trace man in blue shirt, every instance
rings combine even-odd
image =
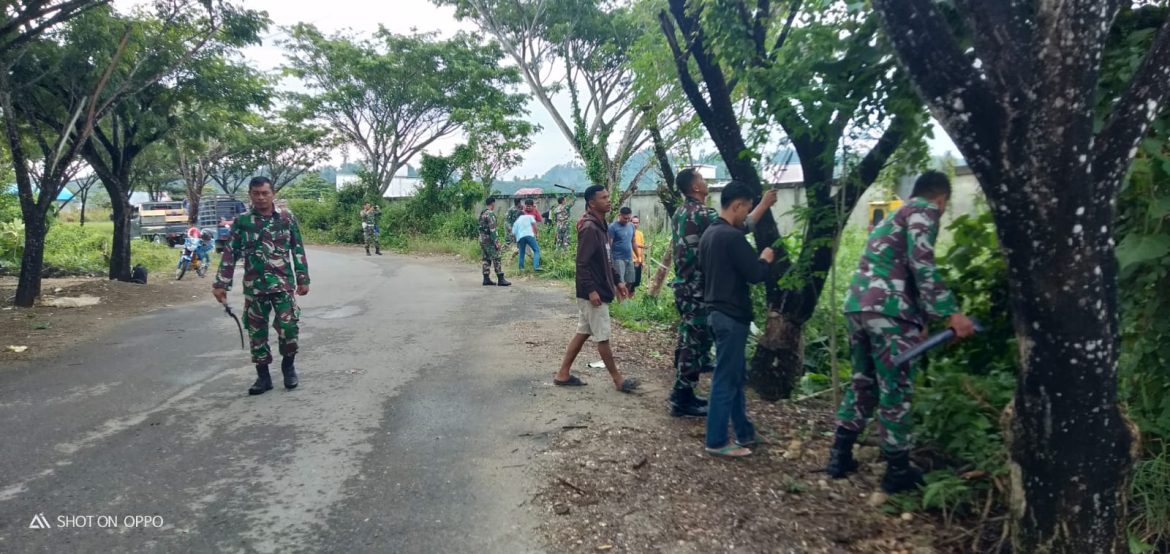
[[[633,261],[633,250],[634,226],[631,222],[632,216],[632,210],[627,206],[620,209],[618,219],[610,224],[608,230],[611,241],[611,256],[614,268],[620,278],[620,282],[630,288],[634,282],[636,277],[636,271]]]
[[[525,213],[517,218],[512,227],[513,235],[516,239],[519,250],[519,268],[522,272],[524,266],[526,250],[530,247],[533,252],[533,270],[540,273],[540,249],[537,239],[537,226],[534,216]]]

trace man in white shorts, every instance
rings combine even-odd
[[[629,393],[637,389],[639,384],[635,378],[625,378],[617,369],[610,344],[611,332],[609,305],[615,298],[624,298],[628,296],[627,289],[615,273],[611,260],[609,235],[605,217],[611,207],[609,193],[604,186],[594,185],[585,190],[586,212],[577,223],[578,241],[576,264],[576,291],[579,319],[576,334],[570,342],[561,366],[553,381],[556,386],[584,386],[584,382],[570,373],[571,366],[587,340],[591,337],[597,343],[598,351],[618,391]]]

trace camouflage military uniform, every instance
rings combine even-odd
[[[360,214],[361,218],[365,248],[368,253],[371,246],[380,251],[380,245],[376,231],[378,220],[382,212],[379,207],[375,207],[368,212],[363,210]]]
[[[928,319],[941,319],[959,312],[955,297],[945,288],[934,264],[934,244],[938,234],[940,213],[936,206],[924,199],[916,197],[873,230],[849,288],[844,307],[852,345],[853,379],[837,414],[839,427],[859,433],[877,407],[882,449],[890,453],[903,452],[911,447],[911,408],[913,371],[909,364],[895,367],[891,360],[919,342]]]
[[[703,304],[703,283],[698,261],[699,240],[705,230],[718,219],[717,211],[689,197],[676,211],[671,220],[672,243],[675,277],[673,281],[675,304],[680,317],[678,328],[678,341],[674,356],[676,373],[675,390],[692,388],[698,380],[700,373],[713,371],[714,365],[710,353],[715,341],[707,323],[708,310]]]
[[[523,214],[522,210],[513,205],[508,210],[505,217],[506,227],[505,235],[506,235],[505,245],[510,246],[515,243],[515,238],[511,230],[516,220]],[[493,213],[493,230],[495,226],[495,217]],[[481,244],[482,242],[482,218],[481,220]]]
[[[500,245],[496,236],[497,225],[495,212],[490,208],[485,208],[481,213],[479,219],[479,240],[483,256],[482,271],[485,276],[490,275],[489,270],[494,268],[495,274],[502,274],[500,250]]]
[[[250,337],[252,361],[256,364],[269,364],[272,358],[268,342],[268,320],[270,313],[274,313],[273,326],[279,336],[279,351],[284,356],[291,356],[297,352],[299,309],[294,297],[295,285],[309,285],[307,262],[302,237],[295,219],[290,212],[279,210],[266,217],[253,210],[237,217],[232,226],[229,240],[224,249],[214,287],[230,290],[237,261],[242,259],[244,263],[243,281],[245,300],[245,314],[244,326]]]
[[[558,249],[567,248],[570,244],[570,209],[568,205],[559,204],[554,208],[552,216],[556,229],[556,239],[555,244]]]

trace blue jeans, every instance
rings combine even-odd
[[[746,345],[749,332],[749,325],[738,321],[716,310],[711,310],[708,321],[715,339],[716,349],[716,360],[709,400],[706,434],[706,447],[719,448],[729,445],[728,426],[729,419],[739,442],[746,443],[755,440],[755,428],[748,419],[746,411],[745,388],[747,374],[746,367]]]
[[[519,254],[519,267],[521,271],[525,265],[526,246],[531,248],[533,252],[533,269],[540,269],[540,248],[535,237],[531,236],[521,238],[518,242]]]

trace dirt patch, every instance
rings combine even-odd
[[[541,530],[552,551],[593,552],[708,552],[734,549],[745,552],[846,552],[923,554],[949,551],[938,537],[943,535],[933,519],[867,505],[885,468],[875,447],[861,447],[862,472],[848,480],[832,481],[823,472],[834,424],[828,400],[772,403],[749,399],[749,412],[766,442],[748,460],[718,460],[702,451],[706,420],[670,418],[665,401],[673,378],[670,368],[674,336],[668,328],[641,332],[615,330],[615,354],[621,369],[646,381],[646,392],[634,398],[618,398],[607,385],[604,370],[583,369],[596,358],[590,342],[575,366],[590,384],[571,405],[582,412],[554,438],[543,456],[543,484],[535,502],[543,509]],[[565,324],[565,341],[572,328]]]
[[[112,281],[98,277],[91,278],[79,277],[43,279],[42,294],[37,306],[30,308],[15,308],[10,304],[18,283],[15,277],[0,277],[0,338],[0,362],[43,358],[78,344],[91,340],[107,331],[122,320],[152,311],[174,307],[210,297],[212,275],[202,278],[192,275],[185,276],[182,281],[174,281],[173,276],[158,271],[151,274],[147,285]],[[45,306],[44,302],[57,298],[98,297],[101,301],[97,305],[72,308]],[[8,346],[28,347],[22,352],[7,351]]]

